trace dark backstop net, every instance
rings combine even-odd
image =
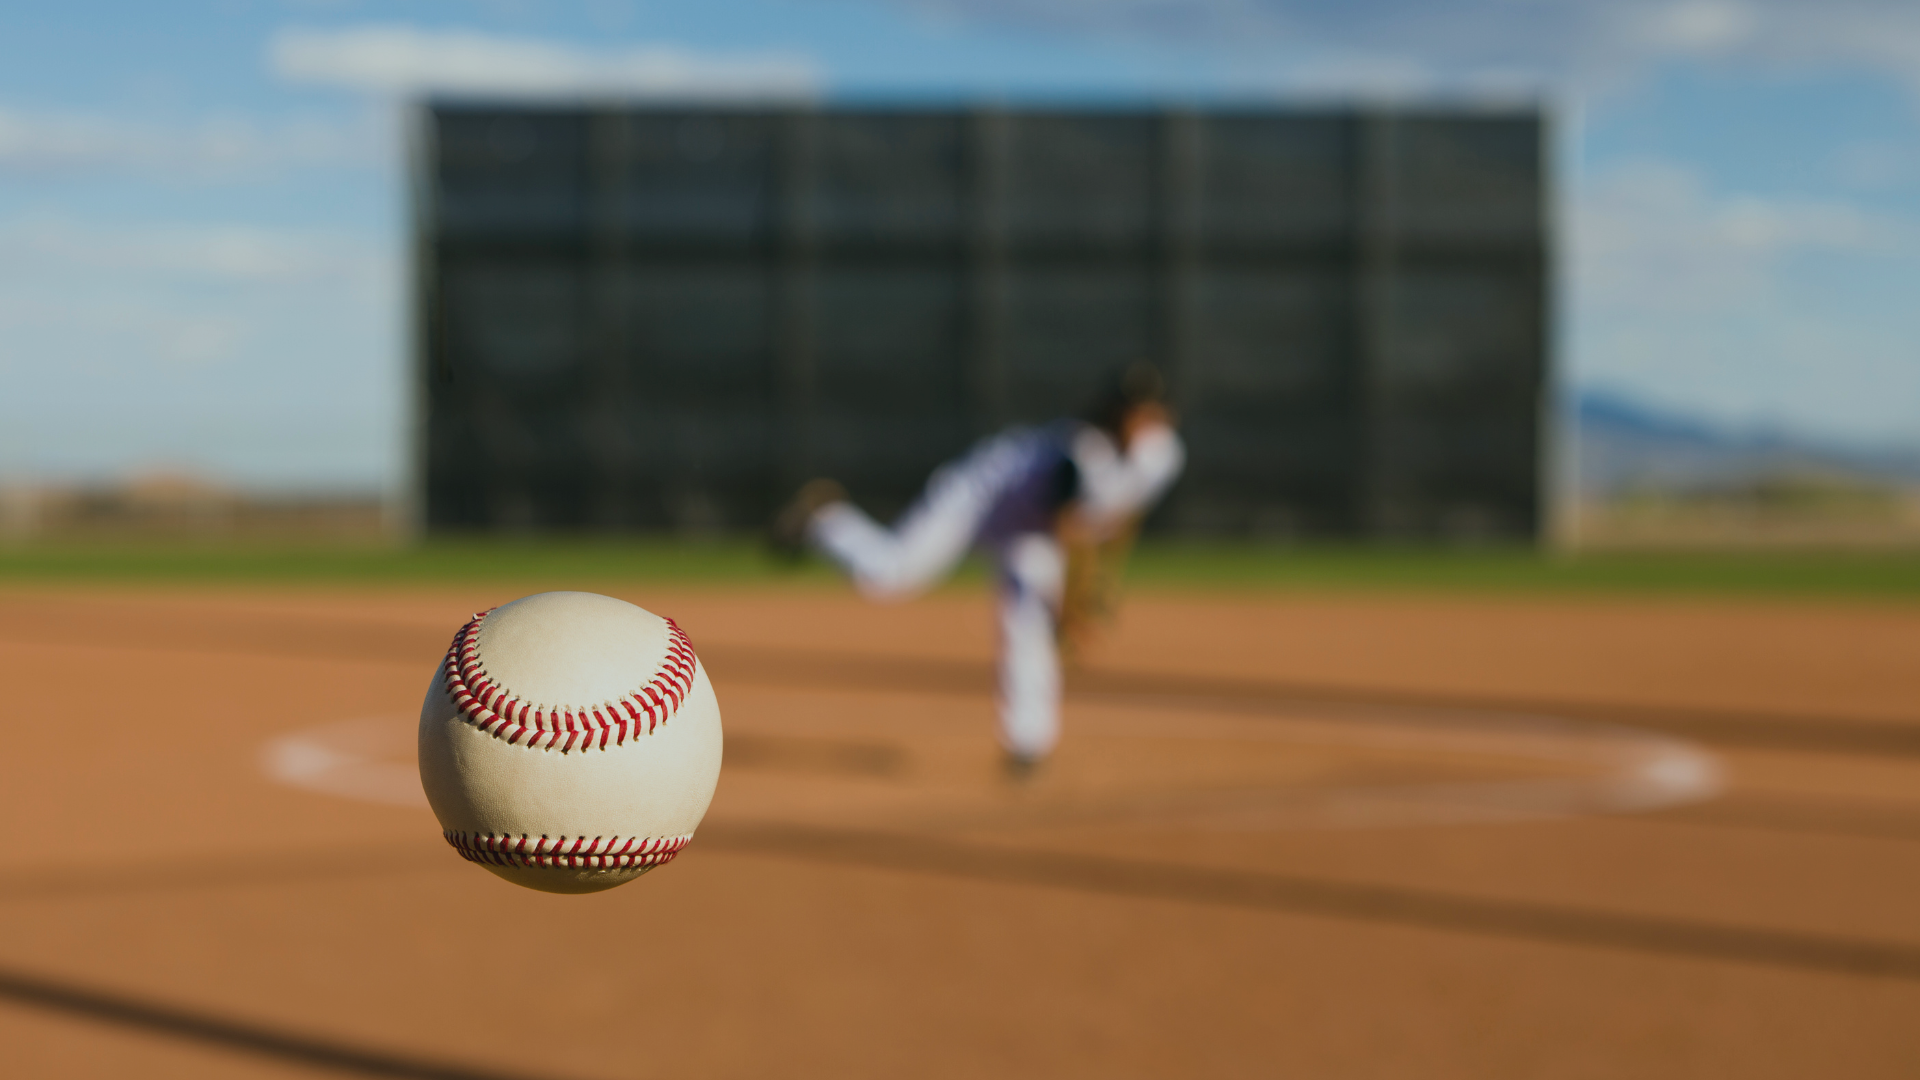
[[[1542,423],[1548,349],[1543,121],[1534,113],[765,109],[549,109],[431,107],[417,161],[423,515],[428,529],[738,530],[759,527],[796,484],[818,474],[841,479],[867,508],[888,515],[908,503],[934,467],[993,429],[1078,412],[1108,373],[1134,359],[1153,358],[1168,374],[1190,449],[1190,466],[1154,526],[1188,534],[1534,537],[1540,526]]]

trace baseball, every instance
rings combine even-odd
[[[419,769],[425,793],[448,841],[461,856],[514,883],[548,892],[577,893],[610,889],[670,860],[691,840],[711,801],[722,760],[722,724],[714,690],[687,637],[673,622],[627,602],[591,593],[555,592],[532,595],[477,615],[459,630],[425,697],[418,732]]]

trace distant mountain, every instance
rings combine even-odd
[[[1578,394],[1572,409],[1573,480],[1578,494],[1596,496],[1631,488],[1702,491],[1735,487],[1786,474],[1817,474],[1872,483],[1920,484],[1920,447],[1847,445],[1770,430],[1729,428],[1701,418],[1648,406],[1608,392],[1586,391]]]

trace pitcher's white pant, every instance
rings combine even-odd
[[[1050,753],[1058,739],[1061,680],[1056,634],[1056,619],[1064,588],[1065,562],[1060,546],[1052,535],[1032,533],[1015,537],[998,553],[1001,570],[999,606],[1000,637],[999,674],[1000,741],[1006,750],[1023,758],[1036,759]]]
[[[808,529],[815,544],[849,574],[859,591],[870,599],[886,601],[908,598],[931,586],[953,569],[973,542],[1001,489],[972,458],[937,472],[923,497],[889,530],[849,503],[833,503],[819,510]],[[1013,536],[991,551],[999,569],[999,738],[1006,751],[1033,760],[1047,755],[1058,741],[1061,683],[1054,625],[1064,583],[1064,557],[1054,537],[1040,532]]]

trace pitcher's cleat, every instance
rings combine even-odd
[[[1046,756],[1032,756],[1011,751],[1003,751],[1002,760],[1002,769],[1004,777],[1011,783],[1024,786],[1035,781],[1046,761]]]
[[[769,533],[770,544],[775,553],[791,560],[797,560],[805,554],[808,529],[814,516],[821,508],[836,502],[847,501],[848,496],[844,487],[835,480],[818,478],[805,483],[779,512],[772,523]]]

